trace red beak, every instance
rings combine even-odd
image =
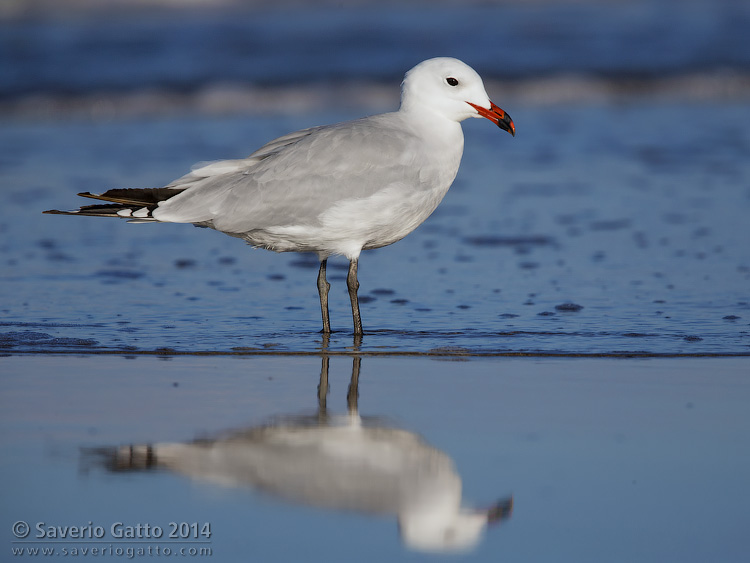
[[[476,110],[479,114],[481,116],[488,119],[504,130],[509,132],[513,136],[515,136],[515,127],[513,122],[509,115],[502,109],[492,102],[490,102],[490,108],[488,109],[472,103],[470,102],[466,102]]]

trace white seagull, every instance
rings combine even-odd
[[[358,301],[357,263],[362,250],[388,246],[406,236],[427,219],[445,196],[457,173],[463,151],[463,134],[460,122],[471,117],[484,117],[515,136],[515,126],[508,114],[490,101],[478,72],[459,60],[443,57],[426,60],[408,71],[403,81],[400,110],[351,121],[301,130],[272,140],[246,158],[201,164],[163,188],[111,189],[100,195],[85,192],[78,195],[111,203],[85,206],[73,211],[50,210],[46,213],[128,218],[132,222],[191,223],[243,239],[253,246],[280,252],[315,252],[320,260],[318,284],[324,333],[330,333],[326,268],[328,256],[343,255],[350,261],[347,279],[355,335],[363,334]]]

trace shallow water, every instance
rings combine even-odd
[[[461,560],[586,561],[745,561],[750,449],[747,432],[750,391],[746,359],[539,359],[497,358],[455,362],[421,358],[364,358],[360,359],[358,411],[369,428],[393,429],[431,446],[432,455],[453,465],[462,485],[462,502],[467,508],[484,509],[512,496],[513,513],[484,531]],[[318,383],[324,365],[319,358],[176,358],[70,357],[39,355],[3,358],[0,480],[4,485],[0,524],[7,550],[35,548],[104,550],[108,556],[129,549],[211,549],[212,555],[196,559],[286,561],[370,561],[427,559],[400,539],[396,513],[371,514],[352,506],[347,512],[283,498],[253,482],[264,458],[249,457],[237,468],[205,460],[202,477],[186,466],[164,466],[161,445],[199,442],[194,448],[210,448],[212,440],[238,430],[249,436],[318,413]],[[330,358],[326,412],[330,418],[347,412],[346,392],[356,362],[349,358]],[[48,528],[64,526],[102,528],[101,543],[66,539],[67,543],[52,543]],[[117,525],[161,527],[165,537],[117,538],[111,528]],[[189,544],[168,536],[173,523],[199,524],[197,536],[188,527],[187,539],[205,542]],[[143,469],[145,458],[121,453],[150,443],[153,447],[152,469]],[[298,473],[313,483],[320,480],[311,463],[300,462]],[[9,529],[18,520],[30,525],[29,537],[13,538]],[[243,484],[216,475],[241,470]],[[430,486],[430,471],[413,483]],[[287,453],[305,459],[303,445]],[[211,536],[199,535],[208,522]],[[361,480],[360,490],[377,484]]]
[[[465,125],[466,151],[458,178],[438,210],[418,230],[393,246],[363,253],[359,266],[365,335],[358,349],[364,353],[399,352],[606,354],[747,354],[750,350],[750,223],[750,135],[746,129],[747,105],[671,105],[636,100],[630,105],[509,107],[519,130],[515,139],[476,119]],[[76,191],[98,192],[114,186],[159,186],[185,172],[195,161],[245,156],[265,141],[292,129],[354,117],[342,114],[233,118],[180,118],[102,122],[67,121],[48,123],[8,122],[0,131],[2,218],[0,252],[0,346],[10,352],[134,352],[175,351],[181,353],[317,352],[323,347],[316,286],[317,260],[312,256],[254,251],[235,238],[186,225],[134,225],[115,220],[42,215],[43,209],[71,209],[82,203]],[[329,264],[333,334],[327,348],[332,352],[352,349],[351,320],[345,283],[345,260]],[[696,127],[696,116],[710,115],[710,127]]]

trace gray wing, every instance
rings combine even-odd
[[[365,198],[383,189],[396,185],[418,186],[420,182],[420,166],[419,140],[411,133],[397,114],[386,114],[350,122],[300,131],[275,139],[244,160],[216,162],[197,169],[169,186],[189,188],[161,204],[153,214],[160,221],[206,223],[223,232],[238,233],[275,226],[315,224],[318,216],[334,204],[350,199]]]
[[[203,162],[194,165],[189,173],[171,182],[164,188],[178,188],[183,189],[196,186],[208,178],[221,176],[237,172],[245,172],[262,160],[277,153],[285,147],[314,132],[323,127],[315,127],[294,132],[275,139],[267,143],[244,159],[238,159]]]

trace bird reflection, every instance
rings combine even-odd
[[[267,425],[232,431],[212,439],[201,439],[187,443],[159,443],[98,450],[99,461],[112,471],[130,471],[157,468],[166,469],[196,479],[233,487],[248,487],[278,496],[293,502],[326,508],[397,516],[402,541],[410,548],[425,551],[462,551],[477,546],[488,524],[507,518],[512,510],[513,498],[506,498],[483,510],[461,507],[461,481],[452,461],[446,454],[427,444],[416,434],[384,425],[380,420],[360,417],[358,410],[358,385],[361,357],[353,357],[352,376],[347,395],[347,415],[331,415],[327,408],[329,357],[323,356],[318,390],[318,411],[316,415],[280,418]]]

